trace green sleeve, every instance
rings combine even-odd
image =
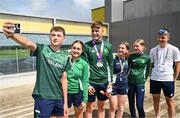
[[[44,46],[45,45],[36,43],[37,47],[35,51],[30,51],[30,56],[37,56],[39,51],[39,50],[43,50]]]
[[[149,56],[148,58],[146,71],[146,79],[145,77],[146,81],[150,73],[151,69],[151,64]]]
[[[71,68],[70,60],[70,57],[67,57],[66,65],[65,66],[64,71],[68,72],[67,71]]]
[[[109,51],[108,59],[108,63],[110,70],[110,78],[108,80],[109,83],[112,83],[113,81],[113,55],[112,50],[112,46],[111,44]]]
[[[128,73],[127,77],[130,78],[130,73],[131,75],[130,71],[131,73],[131,54],[128,58]]]
[[[88,100],[88,90],[89,76],[89,67],[87,63],[84,63],[83,70],[83,76],[82,80],[83,90],[83,102],[87,102]]]

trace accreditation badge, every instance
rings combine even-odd
[[[159,72],[165,72],[165,66],[164,65],[160,65],[158,66]]]

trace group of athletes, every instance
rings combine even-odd
[[[109,100],[109,118],[116,118],[114,117],[123,118],[124,106],[127,96],[128,96],[130,116],[133,118],[137,117],[135,107],[137,107],[139,118],[145,118],[144,104],[145,90],[145,83],[148,77],[150,77],[150,92],[152,95],[153,104],[155,113],[154,118],[160,118],[160,94],[162,89],[166,100],[168,111],[168,116],[172,118],[176,117],[175,110],[174,92],[175,86],[175,81],[178,77],[180,69],[180,53],[178,48],[168,43],[171,36],[170,32],[166,29],[160,29],[157,34],[157,39],[158,45],[151,49],[148,56],[145,52],[145,41],[142,39],[137,39],[133,44],[134,51],[129,50],[130,46],[127,41],[120,42],[117,48],[117,54],[113,59],[112,45],[103,39],[103,33],[104,31],[102,22],[98,21],[92,22],[91,29],[92,40],[83,44],[82,40],[77,40],[72,43],[70,54],[60,49],[65,39],[65,31],[63,27],[55,26],[50,30],[50,45],[40,44],[34,42],[19,34],[13,32],[14,23],[8,21],[3,24],[3,31],[7,38],[10,38],[25,47],[31,50],[31,56],[36,56],[36,63],[37,75],[34,90],[32,95],[35,101],[34,104],[34,117],[37,118],[55,117],[64,118],[68,117],[68,110],[73,104],[76,118],[82,118],[85,110],[85,118],[92,118],[92,114],[97,101],[97,114],[98,118],[105,118],[105,108],[106,100]],[[117,116],[116,114],[117,109]]]

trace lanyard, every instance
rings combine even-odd
[[[98,50],[95,42],[93,39],[92,43],[93,41],[94,49],[95,49],[98,60],[98,62],[102,60],[103,51],[104,45],[103,39],[102,41],[100,49],[100,53]]]
[[[167,52],[166,50],[165,58],[163,58],[163,62],[162,65],[164,65],[166,60],[167,60],[169,49],[167,46]],[[157,62],[159,62],[159,50],[157,46],[156,50],[156,54]]]
[[[119,58],[119,62],[121,67],[121,72],[119,73],[123,73],[124,69],[125,63],[124,61],[124,64],[122,60],[126,60],[124,59]]]

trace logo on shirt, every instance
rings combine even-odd
[[[145,63],[145,60],[143,59],[141,59],[141,63]]]
[[[63,68],[63,65],[50,59],[47,59],[48,63],[54,66],[59,68]]]
[[[40,114],[40,111],[39,110],[35,110],[36,113]]]

